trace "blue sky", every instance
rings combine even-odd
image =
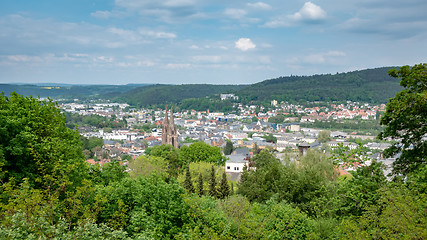
[[[153,83],[172,83],[249,84],[281,76],[333,73],[388,66],[411,65],[427,61],[427,0],[314,0],[310,1],[288,0],[256,1],[190,0],[0,0],[0,82],[100,84]]]

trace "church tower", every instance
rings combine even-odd
[[[177,129],[174,123],[173,108],[173,106],[171,106],[170,120],[169,121],[168,110],[167,106],[166,104],[165,117],[165,118],[163,122],[162,135],[162,144],[169,144],[176,148],[178,148],[178,138]]]

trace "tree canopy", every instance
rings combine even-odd
[[[386,151],[386,156],[392,156],[400,153],[400,155],[394,164],[394,172],[405,174],[412,171],[421,165],[426,164],[427,154],[427,143],[425,140],[427,132],[427,63],[415,65],[414,67],[404,66],[398,70],[394,69],[389,71],[390,75],[396,78],[401,78],[400,85],[405,89],[396,94],[395,98],[391,98],[386,108],[386,112],[381,119],[380,123],[387,126],[378,136],[382,139],[391,138],[399,141]]]
[[[58,179],[62,181],[66,179],[72,183],[76,183],[82,180],[83,175],[87,174],[87,169],[84,156],[82,150],[79,133],[66,127],[64,118],[56,104],[51,100],[41,101],[32,97],[24,97],[20,94],[12,93],[9,98],[2,93],[0,95],[0,163],[1,173],[0,178],[3,183],[13,179],[18,182],[22,182],[24,178],[28,179],[31,185],[46,188],[53,188],[59,184]]]

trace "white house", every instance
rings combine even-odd
[[[226,161],[225,168],[225,172],[228,173],[239,173],[243,172],[243,169],[245,165],[248,167],[248,161],[243,159],[247,156],[243,155],[237,154],[235,155],[229,155],[229,160]]]

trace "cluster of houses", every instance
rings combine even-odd
[[[357,144],[346,141],[348,134],[341,132],[331,132],[332,141],[322,144],[316,142],[319,130],[300,127],[300,121],[310,121],[321,118],[352,118],[356,116],[375,118],[377,111],[384,110],[384,106],[370,106],[366,104],[360,106],[355,103],[337,105],[331,104],[330,108],[324,107],[303,108],[302,106],[289,104],[279,104],[275,101],[271,103],[277,106],[276,110],[263,111],[263,107],[238,105],[240,114],[228,114],[206,111],[189,111],[173,113],[175,123],[178,127],[178,141],[182,144],[190,144],[195,141],[203,141],[212,146],[223,147],[229,139],[238,150],[230,155],[225,167],[229,174],[241,173],[245,164],[248,165],[253,154],[253,149],[263,149],[267,148],[278,152],[291,151],[303,153],[309,148],[333,148],[340,144],[351,149],[357,148]],[[96,137],[104,139],[104,150],[108,152],[107,159],[116,158],[125,155],[135,157],[143,154],[146,148],[162,144],[162,126],[165,114],[161,109],[153,110],[135,110],[129,111],[129,105],[125,104],[112,103],[80,104],[71,103],[62,105],[63,110],[84,115],[95,114],[108,117],[114,115],[120,119],[125,118],[127,123],[127,129],[114,129],[110,132],[106,132],[102,129],[87,129],[81,134],[87,137]],[[269,123],[268,119],[284,111],[293,112],[307,115],[300,117],[290,117],[285,119],[292,122],[278,124]],[[389,144],[368,143],[365,147],[381,151],[387,148]],[[148,124],[154,127],[149,131],[142,131],[133,126]],[[270,134],[277,140],[269,143],[264,136]],[[231,95],[221,95],[223,99],[236,98]],[[254,112],[257,107],[260,111],[258,113]],[[372,157],[382,159],[380,155]],[[100,159],[104,162],[109,160]],[[257,121],[253,121],[255,116]]]

